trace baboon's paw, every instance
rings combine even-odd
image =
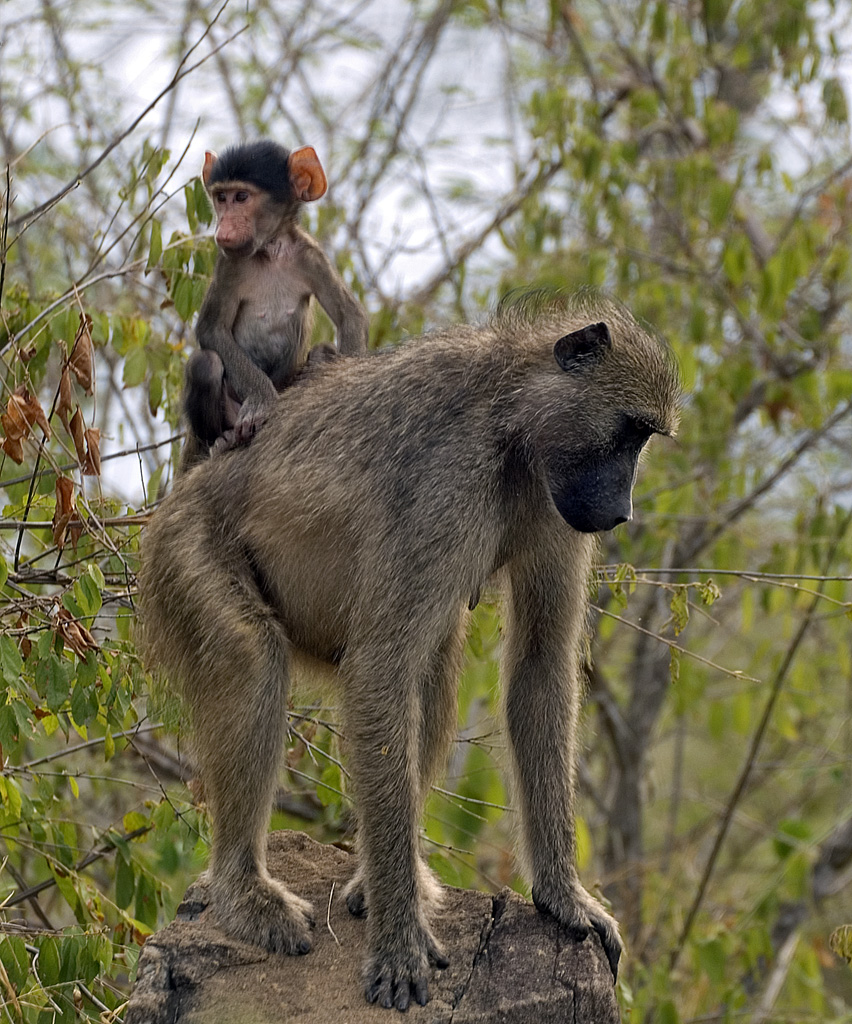
[[[315,926],[311,904],[289,892],[285,887],[270,879],[255,879],[250,887],[240,892],[231,891],[227,897],[217,899],[215,906],[215,919],[221,928],[236,939],[263,947],[271,952],[295,955],[307,954],[312,948],[310,931]]]
[[[357,887],[347,893],[345,898],[348,910],[353,916],[361,918],[366,917],[367,913],[367,905],[365,895],[362,887]]]
[[[348,910],[354,917],[365,917],[367,913],[367,906],[362,873],[360,867],[344,889],[344,894]]]
[[[449,961],[442,949],[428,929],[423,927],[415,949],[404,950],[382,949],[370,956],[364,971],[365,995],[368,1002],[376,1003],[385,1008],[394,1008],[403,1012],[407,1010],[412,1000],[424,1007],[429,999],[428,981],[430,964],[442,969],[448,966]]]
[[[177,909],[176,916],[178,920],[197,920],[206,909],[211,901],[211,878],[210,871],[206,870],[188,888]]]
[[[554,917],[567,931],[572,938],[579,942],[584,940],[592,930],[598,933],[615,982],[617,978],[618,965],[623,947],[616,921],[606,911],[601,904],[581,887],[577,886],[568,896],[561,898],[534,888],[532,894],[533,902],[539,911]]]
[[[428,987],[428,962],[426,957],[393,956],[389,954],[376,954],[370,958],[364,973],[366,999],[370,1003],[376,1003],[387,1009],[394,1008],[403,1012],[407,1010],[413,997],[420,1006],[425,1006],[429,998]]]

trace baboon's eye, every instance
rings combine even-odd
[[[640,445],[644,445],[653,434],[657,432],[655,426],[648,421],[636,416],[628,415],[624,415],[622,422],[621,432],[623,441],[628,444]]]

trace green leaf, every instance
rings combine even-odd
[[[840,124],[845,124],[848,120],[848,106],[843,86],[840,80],[836,78],[828,78],[823,85],[823,101],[828,119]]]
[[[666,1000],[660,1006],[658,1016],[659,1024],[679,1024],[680,1020],[677,1010],[674,1004],[671,1000]]]
[[[181,318],[185,323],[189,321],[195,309],[193,301],[193,286],[192,279],[185,275],[180,277],[173,291],[172,296],[175,306],[176,311]]]
[[[156,415],[163,401],[164,389],[163,378],[158,374],[153,374],[150,379],[148,385],[148,401],[149,409],[152,415]]]
[[[90,941],[95,945],[95,950],[94,957],[106,973],[112,965],[114,954],[113,944],[107,936],[103,935],[90,937]]]
[[[159,263],[162,253],[162,240],[161,227],[159,221],[155,219],[151,223],[151,237],[148,260],[146,266],[146,270],[150,270]]]
[[[161,464],[154,471],[149,479],[146,489],[146,500],[149,505],[153,505],[159,494],[160,484],[165,467],[165,464]]]
[[[81,602],[88,617],[94,617],[101,610],[102,602],[101,586],[96,582],[91,571],[95,567],[89,566],[87,572],[79,577],[77,585],[81,594]]]
[[[123,818],[123,824],[125,833],[131,833],[150,824],[150,819],[146,816],[137,811],[133,811],[125,814]]]
[[[37,963],[38,974],[43,986],[48,987],[57,985],[59,981],[60,959],[56,940],[51,937],[44,937],[39,943],[39,951]]]
[[[672,684],[676,684],[680,681],[681,659],[681,652],[676,648],[670,646],[670,679]]]
[[[185,205],[187,218],[189,229],[193,234],[197,230],[198,224],[198,219],[196,211],[195,193],[193,185],[187,185],[184,187]]]
[[[778,857],[783,860],[804,844],[808,843],[813,837],[812,827],[800,819],[786,819],[778,824],[776,828],[776,834],[773,840],[773,846]]]
[[[671,601],[671,608],[673,619],[675,635],[679,635],[687,625],[690,614],[688,600],[688,590],[685,585],[676,589]]]
[[[138,347],[131,350],[126,357],[123,367],[122,379],[125,387],[134,387],[140,385],[145,379],[147,373],[148,365],[147,354],[143,347]]]
[[[97,715],[99,708],[98,698],[94,689],[83,685],[78,681],[72,692],[71,699],[71,713],[75,722],[79,725],[85,725]]]
[[[156,830],[163,831],[169,827],[175,820],[175,812],[174,808],[167,800],[163,799],[157,806],[152,815],[151,820]]]
[[[18,784],[13,778],[0,776],[0,802],[2,802],[2,817],[5,824],[10,825],[17,825],[21,820],[22,804],[22,797]]]
[[[10,704],[0,707],[0,744],[6,754],[10,753],[17,745],[20,739],[20,735],[19,728],[14,709]]]
[[[10,686],[15,687],[19,684],[23,665],[23,661],[18,647],[14,640],[9,635],[2,635],[0,639],[0,667],[4,680]]]
[[[585,871],[591,862],[593,850],[593,846],[591,834],[585,820],[582,816],[577,815],[575,819],[576,847],[576,854],[577,868],[581,871]]]
[[[719,939],[712,939],[698,944],[698,957],[701,968],[707,975],[713,987],[717,990],[723,985],[725,977],[725,968],[727,960],[727,956],[722,943]]]
[[[709,200],[710,223],[713,228],[717,228],[726,223],[730,215],[734,192],[733,187],[727,182],[721,179],[717,179],[710,187]]]
[[[81,935],[71,934],[60,940],[59,947],[61,965],[60,970],[60,982],[66,984],[77,979],[77,970],[78,958],[83,946],[83,941]]]
[[[51,654],[48,661],[48,678],[46,698],[48,708],[55,713],[59,711],[69,696],[69,676],[67,664],[62,662],[55,654]]]
[[[668,5],[662,0],[655,5],[653,14],[651,31],[652,37],[656,42],[661,42],[665,40],[666,34],[667,12]]]
[[[835,930],[831,935],[829,941],[830,947],[836,955],[847,961],[847,963],[852,964],[852,925],[842,925]]]
[[[149,929],[155,929],[157,924],[158,908],[156,890],[153,882],[148,874],[140,874],[137,882],[135,908],[135,918],[147,925]]]
[[[201,179],[200,177],[195,180],[193,188],[194,192],[195,209],[198,220],[205,225],[210,225],[213,215],[213,209]]]
[[[135,876],[134,869],[131,863],[127,863],[123,857],[119,856],[116,860],[115,885],[115,898],[117,906],[122,909],[127,909],[130,905],[135,894]]]
[[[341,773],[338,765],[330,762],[323,771],[321,777],[321,782],[317,787],[317,796],[324,806],[334,806],[339,804],[341,800]]]
[[[10,982],[19,994],[22,990],[28,977],[30,966],[30,959],[23,938],[13,935],[5,935],[0,942],[0,958]]]

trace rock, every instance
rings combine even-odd
[[[365,954],[365,922],[349,915],[341,890],[354,869],[352,856],[336,848],[317,843],[301,832],[280,832],[269,835],[268,860],[270,873],[286,881],[297,894],[312,900],[317,918],[313,951],[305,956],[283,957],[231,939],[207,922],[202,888],[190,886],[176,921],[147,940],[140,957],[137,979],[125,1017],[125,1024],[353,1024],[395,1021],[398,1012],[366,1004],[359,975]],[[579,944],[508,887],[496,895],[446,887],[444,905],[435,920],[435,930],[452,962],[446,970],[433,972],[428,1006],[413,1005],[407,1012],[411,1024],[619,1024],[620,1017],[609,967],[596,933]]]

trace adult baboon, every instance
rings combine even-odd
[[[429,785],[440,769],[455,725],[455,699],[470,595],[495,574],[505,583],[507,612],[503,659],[507,721],[535,904],[580,937],[595,929],[615,974],[621,948],[616,923],[578,881],[575,865],[574,768],[580,688],[578,663],[597,530],[610,529],[632,517],[631,491],[640,451],[653,433],[669,434],[674,428],[680,387],[670,352],[617,304],[587,296],[576,301],[524,302],[502,309],[485,327],[454,326],[386,354],[331,364],[280,397],[277,410],[249,449],[216,457],[176,483],[146,532],[141,580],[143,628],[149,658],[182,686],[194,720],[198,763],[215,825],[209,891],[214,918],[227,933],[273,950],[299,954],[310,949],[310,907],[265,872],[265,835],[284,733],[286,698],[292,670],[303,660],[333,666],[342,683],[343,713],[358,813],[360,866],[347,895],[353,913],[367,907],[369,948],[364,980],[367,1000],[404,1010],[412,999],[426,1003],[429,965],[447,963],[429,924],[429,904],[437,889],[418,852],[418,824]]]

